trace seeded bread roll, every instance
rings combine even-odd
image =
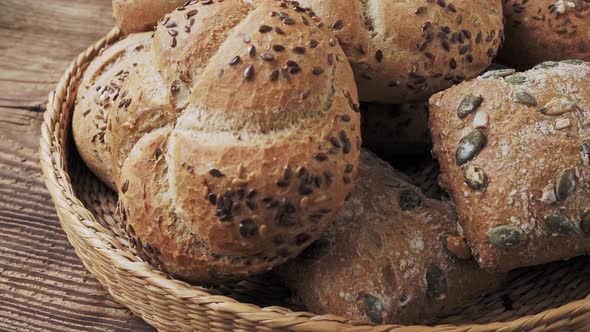
[[[421,154],[429,151],[431,147],[431,142],[428,124],[428,103],[395,105],[389,105],[370,103],[361,105],[361,114],[363,145],[383,158],[389,158],[402,155],[412,155]]]
[[[480,269],[471,256],[468,246],[457,234],[455,217],[450,205],[423,196],[419,189],[409,184],[406,176],[392,169],[388,164],[367,152],[362,152],[358,182],[353,193],[326,234],[307,249],[296,259],[278,268],[279,274],[296,295],[297,299],[306,305],[308,309],[317,314],[334,314],[353,319],[369,320],[377,324],[387,323],[410,324],[420,322],[452,308],[499,285],[503,279],[503,275],[489,274]]]
[[[358,100],[352,71],[341,48],[327,28],[316,26],[309,15],[296,11],[296,2],[270,0],[225,0],[194,3],[166,15],[157,28],[148,53],[137,57],[137,63],[123,84],[117,106],[110,109],[108,134],[111,144],[113,174],[119,193],[119,213],[141,255],[151,263],[182,278],[204,283],[211,283],[264,271],[295,256],[321,235],[331,223],[353,186],[360,148],[360,120]]]
[[[136,63],[136,58],[145,52],[150,39],[150,33],[142,33],[128,36],[103,51],[88,67],[79,86],[73,117],[73,137],[81,157],[91,170],[106,184],[114,188],[111,166],[111,154],[109,137],[106,133],[109,113],[109,109],[115,108],[120,101],[119,94],[122,83]]]
[[[506,38],[502,53],[502,60],[507,63],[519,69],[528,69],[537,64],[549,60],[556,61],[570,59],[579,59],[590,60],[590,0],[504,0],[504,7]]]
[[[152,30],[156,24],[163,16],[176,8],[181,7],[188,0],[112,0],[113,14],[117,26],[126,34],[145,31]]]
[[[502,42],[503,35],[501,0],[439,0],[435,1],[379,0],[372,1],[350,0],[300,0],[302,6],[310,7],[337,36],[354,70],[361,101],[400,104],[416,101],[424,101],[435,92],[448,88],[453,84],[476,76],[488,67]]]
[[[514,69],[489,72],[479,78],[442,92],[431,98],[430,121],[434,142],[434,152],[441,164],[441,182],[453,198],[465,236],[473,249],[481,266],[487,269],[501,271],[563,259],[590,252],[590,155],[590,91],[586,88],[590,77],[590,65],[582,61],[545,62],[525,73],[514,73]]]

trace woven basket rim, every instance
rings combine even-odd
[[[63,110],[68,104],[68,98],[73,98],[69,92],[70,86],[75,78],[75,73],[84,71],[85,67],[99,52],[105,46],[111,44],[121,38],[121,33],[118,28],[114,28],[105,36],[79,55],[65,71],[54,91],[49,93],[49,99],[41,128],[40,149],[40,162],[46,184],[56,208],[61,225],[73,246],[72,235],[83,242],[88,248],[92,247],[114,266],[129,273],[129,278],[138,278],[148,285],[158,289],[167,296],[190,301],[206,306],[211,310],[233,315],[238,319],[249,321],[264,327],[298,331],[330,331],[334,330],[361,331],[508,331],[526,330],[543,327],[545,331],[562,328],[573,322],[590,322],[590,295],[584,299],[576,301],[532,315],[525,316],[511,321],[482,324],[423,326],[382,325],[378,326],[367,322],[355,321],[333,315],[317,315],[305,312],[293,312],[289,309],[280,307],[268,307],[262,308],[252,304],[241,303],[229,297],[211,294],[206,289],[167,277],[145,262],[131,262],[120,249],[115,249],[107,241],[109,234],[96,235],[103,229],[89,209],[77,198],[66,168],[65,155],[60,143],[64,138],[60,136],[59,128],[68,125],[60,122]],[[102,285],[124,306],[129,307],[124,298],[117,296],[101,281]],[[146,318],[144,310],[130,309],[137,314],[153,325],[158,322]],[[74,230],[73,234],[65,229],[65,224]],[[87,264],[76,250],[87,269]]]

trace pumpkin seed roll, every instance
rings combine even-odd
[[[541,62],[574,59],[590,60],[590,0],[503,0],[504,9],[506,38],[502,53],[502,61],[520,69],[528,69]]]
[[[377,324],[395,323],[400,324],[420,323],[501,285],[506,275],[488,273],[481,269],[474,260],[467,245],[457,232],[455,214],[449,204],[426,197],[419,189],[410,184],[407,177],[367,151],[362,151],[357,184],[351,196],[326,234],[307,249],[296,259],[278,267],[278,272],[293,291],[296,299],[316,314],[334,314],[353,319],[367,320]]]
[[[272,0],[191,1],[163,17],[144,51],[136,56],[116,94],[111,95],[105,141],[109,146],[112,177],[119,194],[118,213],[140,255],[149,262],[165,271],[186,279],[208,284],[264,271],[295,256],[320,236],[331,223],[353,187],[360,150],[360,109],[352,71],[338,42],[325,26],[301,9],[296,2]]]
[[[590,91],[587,87],[590,80],[590,64],[579,60],[566,60],[559,62],[545,62],[522,74],[509,69],[487,72],[478,78],[435,95],[430,100],[430,122],[434,143],[433,151],[440,161],[442,184],[453,198],[464,234],[481,266],[489,270],[502,271],[564,259],[590,252]]]
[[[399,104],[427,100],[432,94],[467,79],[475,77],[489,66],[504,38],[502,19],[502,0],[426,0],[418,1],[396,0],[299,0],[301,6],[310,7],[310,12],[320,17],[337,36],[353,68],[361,101]]]

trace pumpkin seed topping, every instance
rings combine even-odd
[[[487,187],[488,179],[487,174],[479,167],[475,165],[468,165],[464,172],[464,180],[466,184],[470,187],[475,190],[482,191]]]
[[[546,69],[558,66],[559,64],[558,62],[552,61],[545,61],[547,62],[543,62],[533,67],[533,69]]]
[[[460,119],[462,119],[466,117],[470,114],[476,111],[483,102],[483,98],[479,95],[469,94],[462,101],[457,110],[457,114]]]
[[[495,77],[506,77],[514,74],[517,71],[514,69],[498,69],[500,70],[496,70],[488,71],[481,75],[481,78],[485,79]]]
[[[555,188],[556,196],[559,201],[565,201],[574,191],[576,187],[576,182],[577,178],[575,169],[571,168],[562,171],[557,175],[556,180],[556,184]]]
[[[497,247],[505,249],[510,249],[515,248],[522,244],[525,239],[525,235],[523,231],[515,226],[503,225],[504,226],[499,226],[489,231],[487,234],[488,241]]]
[[[570,97],[566,96],[560,96],[553,99],[543,106],[540,110],[542,114],[554,116],[563,114],[571,111],[576,108],[576,102],[571,99]]]
[[[566,235],[570,235],[576,233],[577,230],[575,224],[567,218],[559,214],[551,214],[545,218],[545,224],[550,231],[555,234]]]
[[[522,84],[528,81],[528,79],[526,76],[520,75],[513,75],[505,78],[505,81],[512,84]]]
[[[458,146],[456,153],[456,164],[459,166],[463,165],[477,156],[486,144],[487,143],[487,139],[484,133],[480,130],[474,130],[461,139]]]
[[[537,106],[537,101],[535,97],[529,92],[525,90],[521,89],[516,91],[515,92],[513,96],[513,97],[516,102],[527,106],[531,106],[532,107]]]
[[[586,61],[578,59],[568,59],[561,61],[561,63],[573,65],[582,65],[587,63]]]

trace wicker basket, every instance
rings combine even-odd
[[[72,110],[78,83],[86,67],[102,48],[119,39],[119,31],[115,29],[76,58],[66,71],[55,90],[50,93],[41,136],[40,158],[47,185],[53,199],[63,228],[81,260],[115,299],[150,324],[161,330],[256,331],[462,331],[590,331],[590,258],[585,257],[514,272],[507,287],[498,292],[480,298],[451,314],[426,323],[432,326],[405,326],[391,325],[375,326],[366,322],[350,320],[332,315],[320,316],[305,312],[295,312],[284,307],[285,291],[272,277],[264,276],[212,289],[203,288],[170,278],[141,260],[130,246],[114,215],[117,196],[93,176],[80,160],[71,141],[70,127]]]

